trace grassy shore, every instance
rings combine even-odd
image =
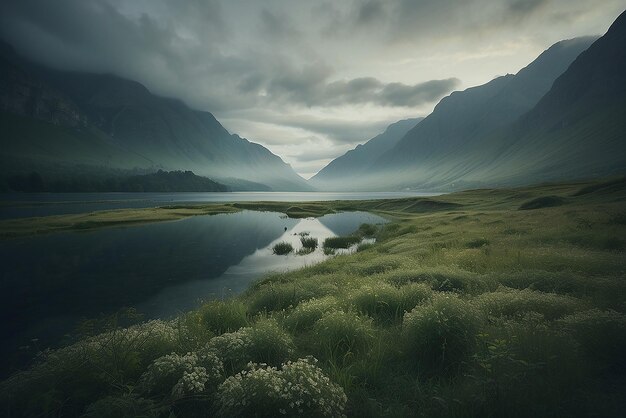
[[[73,345],[43,355],[30,369],[16,374],[0,385],[0,405],[6,416],[77,415],[98,416],[263,416],[398,416],[487,417],[620,416],[626,407],[623,394],[626,390],[626,241],[626,190],[624,178],[595,182],[547,185],[514,189],[475,190],[431,198],[291,204],[269,202],[223,205],[231,209],[273,210],[311,216],[345,210],[368,210],[394,219],[374,233],[378,241],[354,254],[336,256],[323,263],[297,271],[265,277],[235,299],[211,302],[172,321],[153,321],[126,328],[116,327],[114,321]],[[190,216],[211,206],[162,210]]]

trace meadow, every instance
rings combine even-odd
[[[356,253],[336,256],[320,264],[295,271],[267,276],[238,297],[210,302],[171,321],[143,321],[133,310],[87,323],[76,332],[75,343],[59,349],[43,351],[28,369],[13,375],[0,384],[0,407],[4,416],[173,417],[217,416],[398,417],[492,417],[621,416],[626,406],[626,256],[626,179],[618,178],[600,181],[542,185],[524,188],[471,190],[437,197],[372,201],[289,204],[273,202],[221,205],[219,210],[273,210],[296,216],[317,216],[335,211],[366,210],[388,217],[392,222],[378,227],[364,225],[355,234],[376,237],[376,243],[361,246]],[[209,207],[166,209],[171,216],[150,215],[157,221],[212,212]],[[72,223],[55,216],[55,222],[69,229]],[[28,229],[13,228],[15,234],[25,234]],[[37,225],[47,232],[45,217]],[[150,221],[136,214],[136,222]]]

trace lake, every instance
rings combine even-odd
[[[20,193],[0,194],[0,219],[82,213],[102,210],[155,207],[174,204],[223,202],[268,201],[298,202],[309,201],[354,200],[367,200],[435,196],[441,193],[399,192],[241,192],[219,193],[180,193]]]
[[[0,241],[0,311],[3,317],[0,333],[4,341],[0,369],[3,375],[9,365],[22,365],[40,349],[57,343],[83,319],[114,313],[123,307],[135,307],[148,318],[168,318],[196,307],[203,301],[238,294],[244,290],[255,280],[270,272],[279,272],[314,264],[327,258],[320,247],[310,255],[273,255],[272,248],[276,242],[289,241],[296,250],[301,247],[299,233],[307,232],[322,243],[325,238],[352,233],[363,223],[383,224],[383,218],[364,212],[349,212],[327,215],[319,218],[291,219],[280,213],[244,211],[236,213],[191,217],[176,221],[82,232],[69,232]]]

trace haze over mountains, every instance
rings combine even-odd
[[[383,191],[404,189],[441,191],[484,186],[502,186],[620,174],[626,170],[626,14],[622,14],[602,38],[584,37],[558,42],[517,73],[498,77],[483,85],[455,92],[443,98],[428,117],[403,120],[389,126],[384,132],[334,160],[307,182],[278,157],[262,146],[230,133],[208,112],[193,110],[180,101],[156,96],[139,83],[112,75],[80,73],[53,70],[25,61],[6,44],[0,48],[0,77],[1,177],[38,171],[45,179],[73,176],[108,176],[152,173],[158,170],[190,170],[238,190],[288,190]]]
[[[626,169],[626,57],[626,15],[622,13],[603,38],[577,38],[555,44],[517,74],[499,77],[484,85],[453,93],[438,104],[433,112],[399,140],[395,146],[382,155],[373,156],[355,177],[341,171],[343,157],[334,161],[317,175],[324,178],[326,188],[336,190],[387,190],[391,189],[444,190],[486,186],[522,184],[543,181],[571,179],[623,173]],[[338,172],[339,176],[331,176],[330,172]]]
[[[0,118],[3,135],[1,140],[3,167],[3,175],[20,174],[27,170],[40,172],[43,177],[56,178],[75,174],[98,176],[129,170],[137,172],[152,172],[158,169],[175,170],[190,170],[239,189],[271,190],[309,190],[310,186],[277,156],[261,146],[228,132],[211,113],[193,110],[178,100],[155,96],[141,84],[111,75],[78,73],[54,70],[34,65],[21,59],[9,46],[3,45],[0,60]]]
[[[362,175],[367,175],[370,165],[376,161],[380,156],[394,148],[399,141],[405,136],[407,132],[418,124],[424,118],[416,118],[399,121],[388,126],[384,132],[371,139],[364,144],[360,145],[341,156],[335,159],[310,179],[311,184],[320,189],[325,190],[333,190],[348,182],[353,183]]]

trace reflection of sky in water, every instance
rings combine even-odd
[[[152,317],[167,317],[182,311],[189,310],[198,305],[200,299],[206,300],[225,297],[243,292],[250,283],[266,274],[274,272],[283,272],[315,264],[329,257],[323,253],[322,244],[326,238],[347,234],[353,232],[363,223],[380,223],[385,221],[381,218],[368,213],[360,212],[349,212],[327,215],[319,219],[313,218],[302,219],[294,226],[266,246],[245,257],[237,264],[231,266],[222,274],[218,277],[210,280],[195,280],[166,288],[155,297],[138,307],[141,311]],[[318,238],[318,246],[313,252],[301,255],[296,253],[302,248],[300,233],[309,233],[308,237]],[[273,246],[280,242],[289,242],[295,250],[287,255],[273,255]],[[340,249],[335,252],[340,253],[350,251]],[[334,230],[329,229],[326,225],[331,226]]]
[[[0,336],[4,343],[0,347],[0,376],[6,364],[19,364],[11,358],[16,355],[16,347],[30,344],[30,338],[39,338],[41,348],[59,341],[62,335],[72,330],[81,318],[92,318],[113,313],[124,307],[136,307],[148,317],[166,317],[195,308],[200,301],[240,293],[252,282],[271,272],[289,270],[316,263],[326,258],[320,246],[326,237],[352,233],[363,223],[383,223],[382,218],[363,212],[348,212],[328,215],[317,219],[290,219],[278,213],[268,212],[242,211],[237,213],[193,217],[175,221],[81,232],[67,232],[0,241],[0,317]],[[299,232],[309,232],[311,237],[318,238],[319,248],[311,254],[279,256],[272,253],[273,244],[282,241],[291,242],[296,251],[301,248]],[[29,359],[36,352],[24,352],[19,355]]]

